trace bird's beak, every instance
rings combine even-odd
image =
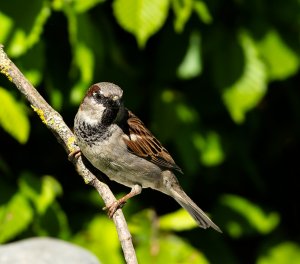
[[[122,99],[121,99],[117,96],[113,96],[112,99],[115,104],[115,107],[119,108],[120,107],[122,103]]]
[[[119,99],[119,97],[115,95],[115,96],[112,97],[113,102],[114,101],[118,101]]]

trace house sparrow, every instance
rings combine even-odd
[[[217,231],[221,232],[220,228],[215,224],[209,218],[188,196],[181,187],[174,173],[175,172],[182,172],[169,153],[144,125],[143,122],[130,111],[124,107],[122,99],[123,91],[119,86],[108,82],[101,82],[91,86],[87,92],[75,117],[74,130],[77,142],[82,154],[87,158],[92,165],[105,174],[112,180],[122,184],[131,188],[131,191],[126,195],[106,208],[110,217],[112,217],[116,210],[124,205],[129,198],[141,193],[142,188],[151,188],[164,193],[174,198],[182,207],[186,209],[195,220],[201,228],[206,228],[211,227]]]

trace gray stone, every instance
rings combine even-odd
[[[32,238],[0,246],[0,263],[3,264],[98,264],[100,263],[94,255],[88,251],[80,247],[70,243],[61,240],[50,238]]]

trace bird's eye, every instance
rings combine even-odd
[[[94,91],[93,96],[96,100],[100,100],[102,97],[103,96],[99,93],[95,92]]]

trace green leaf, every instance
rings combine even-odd
[[[71,97],[71,102],[75,104],[78,104],[82,99],[84,94],[91,83],[93,76],[94,63],[95,63],[92,51],[90,48],[83,43],[79,43],[76,45],[75,52],[75,62],[79,69],[80,73],[80,81],[72,88]]]
[[[23,105],[15,100],[9,92],[4,89],[0,87],[0,126],[13,137],[18,141],[23,144],[27,142],[29,136],[30,128],[30,124]]]
[[[13,27],[13,20],[8,16],[1,12],[1,8],[0,10],[0,23],[1,27],[0,36],[0,43],[6,43],[6,41],[8,38],[11,31]]]
[[[84,230],[75,235],[75,236],[72,240],[73,242],[82,246],[86,248],[95,254],[103,263],[112,264],[119,263],[123,263],[123,258],[120,253],[120,246],[115,228],[113,222],[105,216],[97,216],[92,220]]]
[[[208,24],[212,23],[213,20],[211,15],[207,7],[206,3],[200,0],[194,0],[194,9],[197,14],[199,18],[203,23]]]
[[[60,184],[56,179],[52,177],[47,175],[42,177],[42,179],[35,177],[28,173],[24,173],[19,180],[19,184],[21,192],[33,201],[39,214],[44,214],[48,208],[55,200],[57,196],[62,194],[62,188]]]
[[[189,230],[194,228],[198,226],[197,225],[196,223],[188,213],[187,211],[183,209],[179,209],[178,211],[164,215],[165,216],[160,217],[159,221],[159,225],[161,229],[166,230],[180,231]]]
[[[33,218],[33,212],[25,196],[17,192],[10,200],[8,204],[0,206],[0,243],[5,242],[13,238],[20,233],[26,229],[31,222]]]
[[[194,248],[188,243],[179,237],[172,235],[166,235],[168,236],[163,236],[159,238],[159,253],[157,257],[157,262],[147,262],[150,263],[162,263],[160,264],[169,263],[178,263],[201,264],[208,264],[210,263],[203,253],[198,251]]]
[[[214,166],[218,165],[224,161],[225,155],[221,145],[220,138],[218,134],[214,132],[210,132],[205,136],[204,136],[198,133],[194,134],[193,141],[196,148],[199,151],[201,163],[207,166]]]
[[[210,262],[208,260],[202,252],[200,252],[185,241],[179,237],[174,235],[168,234],[160,234],[150,237],[148,241],[144,241],[137,244],[136,248],[137,258],[143,260],[143,264],[150,264],[155,263],[159,264],[170,263],[178,263],[201,264],[207,264]]]
[[[145,209],[133,215],[130,220],[128,224],[131,233],[137,236],[137,239],[142,241],[143,240],[148,241],[150,236],[151,236],[151,227],[156,218],[156,214],[155,214],[154,210],[149,209]]]
[[[177,74],[179,78],[184,79],[190,79],[196,77],[200,75],[202,71],[201,50],[201,40],[200,33],[198,32],[194,32],[190,35],[190,39],[188,48],[185,56],[183,60],[179,66],[177,70]]]
[[[5,24],[1,24],[0,39],[7,48],[8,55],[13,57],[17,57],[23,54],[36,43],[40,40],[40,37],[43,30],[43,27],[51,12],[50,6],[48,1],[34,0],[30,2],[30,8],[28,8],[28,2],[21,0],[15,0],[13,1],[2,1],[0,9],[1,10],[0,19]]]
[[[261,255],[258,259],[256,263],[259,264],[281,264],[283,263],[296,264],[300,263],[300,248],[298,244],[292,242],[286,241],[272,247]]]
[[[264,64],[259,57],[257,49],[249,35],[248,36],[245,32],[240,34],[240,43],[243,49],[245,58],[245,62],[244,71],[239,79],[229,87],[226,87],[223,93],[223,100],[233,120],[237,123],[241,123],[244,121],[246,113],[257,105],[265,94],[267,90],[267,76],[266,69]]]
[[[101,43],[103,42],[99,33],[97,29],[90,19],[87,13],[75,14],[73,10],[69,8],[65,10],[68,18],[69,27],[70,41],[72,46],[73,56],[73,66],[72,77],[77,80],[75,84],[72,88],[70,96],[70,100],[73,105],[78,105],[82,99],[87,89],[91,84],[94,78],[96,59],[98,64],[102,65],[103,56],[103,52]]]
[[[54,178],[51,176],[47,175],[42,177],[41,181],[41,191],[38,199],[36,202],[38,212],[42,213],[46,211],[46,210],[55,200],[58,196],[62,195],[63,190],[59,182]]]
[[[192,13],[193,4],[193,0],[172,0],[172,5],[175,15],[175,19],[174,23],[175,31],[178,33],[182,32],[186,23],[190,17]]]
[[[106,1],[104,0],[73,0],[73,4],[74,8],[77,13],[81,13],[85,12],[94,7],[98,4]]]
[[[188,230],[192,226],[196,226],[196,225],[192,218],[185,213],[183,209],[182,209],[177,212],[163,216],[162,216],[157,223],[157,216],[153,210],[144,210],[136,214],[130,219],[129,224],[130,231],[134,236],[136,251],[138,259],[143,260],[143,263],[147,264],[158,263],[156,264],[173,263],[190,263],[205,264],[209,262],[202,253],[177,236],[168,234],[166,230],[178,229],[179,230]],[[180,223],[176,224],[177,219]]]
[[[66,5],[66,4],[71,5],[72,9],[78,13],[82,13],[86,12],[90,9],[96,6],[97,4],[105,2],[105,0],[71,0],[67,2],[64,0],[53,0],[52,2],[52,6],[54,10],[59,11],[63,11]]]
[[[299,67],[299,56],[290,48],[287,45],[280,36],[277,31],[273,30],[268,31],[263,38],[258,44],[258,47],[261,55],[266,62],[269,78],[272,80],[283,80],[293,75],[298,71]]]
[[[144,47],[149,37],[156,33],[163,25],[168,15],[169,6],[170,0],[114,0],[113,7],[114,15],[120,25],[127,31],[131,33],[136,37],[139,47]]]
[[[247,222],[253,229],[262,234],[267,234],[274,230],[278,225],[280,221],[279,213],[275,212],[264,212],[262,208],[255,204],[249,201],[242,197],[235,195],[224,195],[221,199],[221,203],[229,208],[234,212],[247,221]],[[227,229],[231,236],[236,237],[240,237],[245,230],[243,229],[242,222],[238,222],[233,219],[227,223]]]

